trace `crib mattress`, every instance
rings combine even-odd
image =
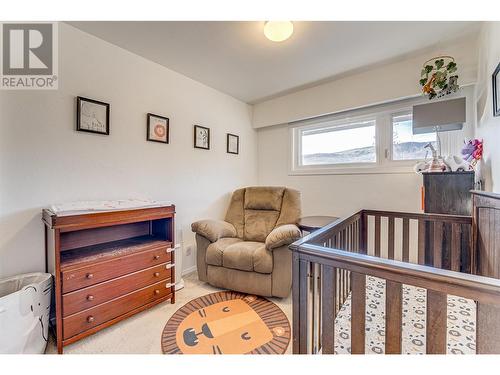
[[[449,295],[447,313],[447,354],[475,354],[476,318],[476,308],[475,301]],[[407,354],[426,354],[426,290],[403,284],[402,353]],[[366,311],[365,354],[384,354],[385,348],[385,280],[373,277],[367,275],[366,282]],[[350,354],[351,344],[351,296],[349,296],[339,312],[335,321],[335,354]]]

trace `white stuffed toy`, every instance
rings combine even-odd
[[[461,171],[468,171],[470,168],[470,163],[457,156],[451,155],[449,155],[443,159],[445,163],[452,172]]]

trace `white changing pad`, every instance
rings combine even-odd
[[[59,216],[65,216],[82,214],[113,211],[136,209],[144,208],[157,207],[168,205],[168,203],[144,199],[126,199],[124,200],[89,201],[80,201],[57,204],[52,205],[50,208],[52,212]]]

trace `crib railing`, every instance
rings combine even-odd
[[[477,302],[476,353],[500,353],[500,280],[472,275],[474,260],[470,238],[471,228],[471,218],[462,216],[415,214],[363,210],[350,217],[339,220],[303,238],[292,245],[293,255],[293,353],[333,353],[335,346],[335,318],[347,297],[351,295],[351,353],[365,353],[366,275],[386,280],[385,353],[402,353],[402,285],[406,284],[427,289],[427,302],[426,353],[446,353],[447,294],[471,299]]]

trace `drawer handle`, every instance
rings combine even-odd
[[[156,260],[157,260],[161,257],[159,255],[155,255],[154,258]]]
[[[170,263],[166,265],[165,268],[168,269],[173,268],[175,265],[175,263]]]
[[[160,273],[159,272],[155,272],[154,275],[155,277],[159,277],[160,275]]]
[[[89,301],[93,301],[94,300],[94,296],[92,295],[87,295],[86,299]]]
[[[87,322],[90,323],[94,322],[95,318],[92,316],[88,316],[87,318]]]
[[[160,290],[156,289],[154,292],[155,296],[156,295],[160,294]]]
[[[95,276],[91,273],[87,273],[86,276],[87,279],[91,279]]]

